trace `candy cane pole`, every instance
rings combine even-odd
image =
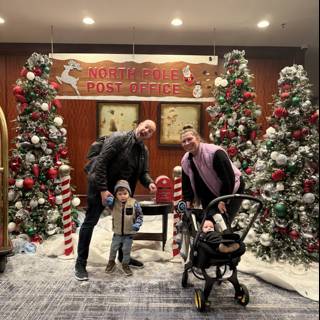
[[[70,167],[67,165],[60,165],[59,171],[61,179],[62,195],[63,203],[62,201],[63,217],[64,239],[64,246],[65,244],[64,254],[67,256],[73,253],[72,233],[72,229],[71,208],[71,204],[70,179],[71,181],[70,174]]]
[[[176,166],[173,170],[174,185],[173,196],[174,211],[173,220],[173,250],[172,252],[174,257],[179,254],[179,246],[176,240],[177,240],[177,230],[176,226],[178,222],[179,222],[181,218],[180,213],[177,212],[175,208],[177,204],[181,199],[182,201],[182,177],[181,179],[182,174],[182,170],[180,166]]]

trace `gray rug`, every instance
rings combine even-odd
[[[232,285],[226,282],[219,286],[215,287],[210,297],[211,309],[206,313],[200,313],[196,311],[193,299],[194,288],[182,289],[181,284],[181,272],[166,273],[166,263],[147,263],[144,270],[134,270],[134,277],[127,278],[118,270],[112,275],[105,275],[103,266],[89,266],[90,282],[79,282],[73,278],[73,261],[62,261],[58,259],[35,256],[17,255],[9,258],[5,273],[0,274],[0,320],[38,320],[42,319],[51,320],[88,320],[101,319],[116,320],[120,319],[137,320],[165,320],[233,319],[253,320],[268,319],[278,320],[295,319],[318,319],[319,304],[292,292],[278,288],[245,274],[239,274],[240,281],[246,285],[250,292],[250,302],[245,309],[233,300],[234,292]],[[193,278],[189,279],[198,287],[203,288],[204,282]],[[151,271],[147,276],[145,270]]]

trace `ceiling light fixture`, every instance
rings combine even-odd
[[[0,24],[4,24],[5,22],[5,21],[1,16],[0,18]]]
[[[176,26],[180,26],[184,23],[183,22],[180,18],[175,18],[171,21],[171,25]]]
[[[260,28],[265,28],[269,26],[270,24],[270,22],[266,20],[261,20],[263,21],[258,22],[257,27]]]
[[[82,22],[85,24],[90,25],[95,23],[95,21],[90,17],[87,17],[83,18]]]

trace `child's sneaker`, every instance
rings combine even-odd
[[[122,269],[126,276],[132,276],[133,274],[133,273],[128,264],[122,263]]]
[[[115,261],[111,260],[110,260],[107,265],[105,271],[107,273],[112,273],[114,270],[116,265]]]

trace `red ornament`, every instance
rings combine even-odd
[[[282,86],[283,90],[289,91],[291,89],[291,85],[287,83],[284,83]]]
[[[257,136],[257,132],[254,130],[250,132],[250,140],[253,141],[255,140]]]
[[[26,103],[27,101],[25,97],[26,96],[24,96],[20,94],[16,94],[15,97],[17,101],[22,103]]]
[[[20,76],[23,77],[25,77],[29,70],[25,67],[23,67],[20,72]]]
[[[305,193],[311,192],[313,191],[313,187],[315,183],[315,181],[310,179],[306,179],[303,183],[303,188]]]
[[[228,138],[231,139],[232,139],[238,135],[233,131],[228,131]]]
[[[244,92],[243,96],[245,99],[249,99],[252,98],[252,93],[250,92]]]
[[[34,184],[34,182],[33,178],[29,177],[26,177],[23,182],[23,185],[24,189],[29,190],[31,190],[33,188]]]
[[[37,76],[41,76],[42,74],[42,69],[39,67],[34,67],[33,69],[33,73]]]
[[[43,240],[41,236],[37,234],[33,235],[31,238],[31,242],[38,243],[42,243]]]
[[[292,134],[292,138],[296,140],[300,140],[302,137],[302,131],[298,129],[298,130],[293,131]]]
[[[53,81],[51,82],[50,83],[51,87],[55,89],[57,92],[59,90],[60,86],[59,84]]]
[[[236,79],[235,82],[236,86],[241,86],[243,84],[243,80],[241,79]]]
[[[9,166],[11,170],[16,172],[20,169],[21,163],[21,162],[20,158],[12,158],[9,163]]]
[[[40,185],[40,189],[42,192],[46,191],[46,186],[43,184]]]
[[[312,253],[316,251],[316,245],[312,243],[309,243],[307,246],[307,251],[310,253]]]
[[[57,109],[61,109],[62,107],[62,105],[60,101],[61,100],[55,99],[52,101],[52,105],[54,105]]]
[[[60,149],[59,153],[62,158],[66,158],[68,154],[68,149],[67,148],[64,148]]]
[[[277,170],[273,172],[271,178],[272,176],[272,180],[276,181],[280,181],[284,179],[286,176],[285,172],[281,169],[277,169]]]
[[[19,94],[17,95],[24,95],[24,90],[18,85],[16,85],[13,89],[13,94],[15,95]]]
[[[57,169],[53,167],[52,167],[48,169],[47,173],[47,177],[50,179],[55,179],[57,177],[58,173]]]
[[[9,179],[8,177],[8,183],[10,186],[15,185],[16,180],[14,178],[10,177]]]
[[[36,121],[36,120],[40,119],[41,115],[41,113],[36,111],[34,112],[32,112],[31,116],[32,120]]]
[[[283,100],[287,99],[290,95],[290,93],[288,92],[283,92],[283,94],[282,92],[280,96],[281,98]]]
[[[284,108],[279,107],[275,109],[274,112],[274,116],[277,118],[287,117],[288,115],[288,113],[286,109]]]
[[[299,232],[295,230],[291,230],[289,233],[289,237],[293,240],[296,240],[300,238],[300,236]]]
[[[250,109],[244,109],[244,115],[248,117],[251,116],[252,113]]]
[[[247,167],[249,168],[245,169],[246,174],[250,175],[251,173],[252,175],[252,168],[251,167]]]
[[[309,121],[311,124],[314,124],[318,121],[319,113],[320,112],[316,111],[310,116]]]
[[[33,164],[32,169],[34,176],[38,178],[39,174],[40,171],[39,166],[38,164]]]
[[[47,142],[47,147],[50,149],[55,149],[56,145],[54,142],[50,141]]]
[[[54,195],[50,194],[48,196],[48,201],[51,205],[52,206],[56,205],[55,204],[55,200],[56,200]]]
[[[235,146],[231,146],[227,148],[227,151],[230,157],[234,157],[238,152],[238,150]]]

